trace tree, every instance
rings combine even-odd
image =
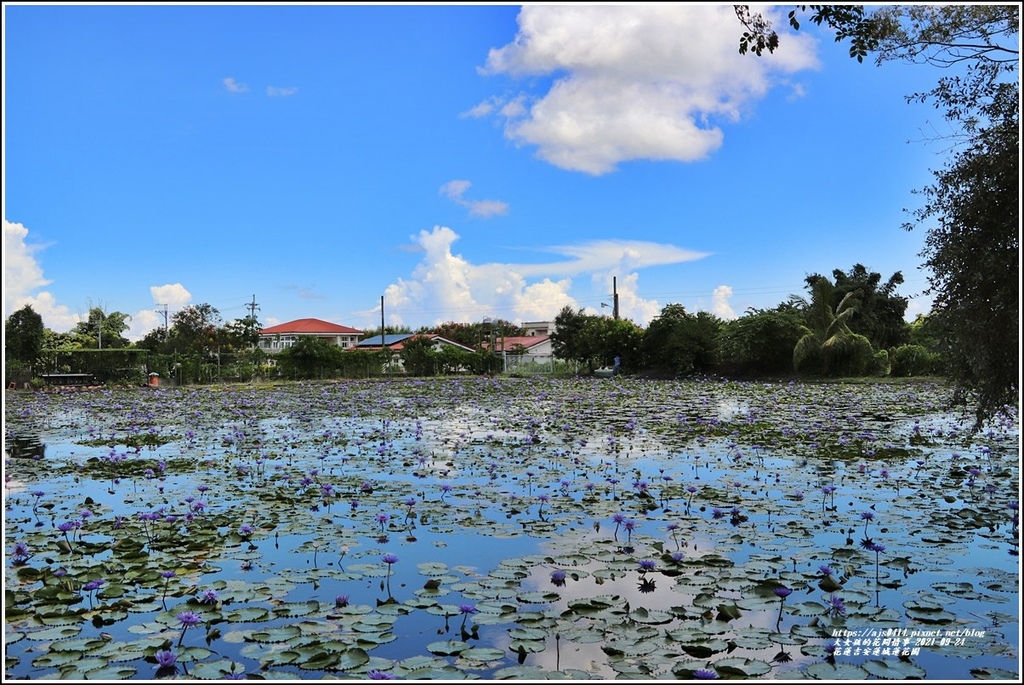
[[[399,354],[406,372],[413,376],[432,376],[436,374],[439,364],[438,353],[434,348],[433,341],[426,335],[415,335],[405,341]]]
[[[691,314],[680,304],[669,304],[664,307],[658,317],[652,320],[643,336],[642,347],[645,366],[676,375],[713,371],[719,363],[720,334],[723,326],[722,320],[707,312],[699,312],[695,315]]]
[[[186,307],[175,313],[172,318],[172,324],[168,341],[171,347],[180,353],[187,354],[203,354],[216,346],[217,328],[222,321],[218,310],[210,305],[205,303]]]
[[[783,303],[770,310],[749,309],[743,316],[724,324],[722,338],[722,361],[730,371],[746,375],[781,374],[793,370],[793,354],[795,346],[805,332],[802,313],[794,303]]]
[[[595,336],[597,316],[585,314],[582,309],[574,310],[567,304],[555,318],[555,330],[550,337],[554,357],[569,361],[573,361],[587,368],[587,373],[593,373],[599,361],[599,353]]]
[[[632,372],[641,368],[642,360],[642,344],[644,332],[635,322],[627,319],[617,319],[603,316],[596,319],[594,327],[597,338],[597,353],[604,366],[612,366],[616,357],[620,358],[623,371]]]
[[[837,304],[832,304],[835,300],[835,287],[827,278],[820,276],[810,276],[807,280],[811,293],[811,300],[806,309],[807,324],[805,333],[798,342],[793,352],[794,369],[802,373],[836,376],[863,376],[869,370],[874,351],[866,337],[851,331],[848,323],[857,311],[859,290],[848,291]]]
[[[228,323],[223,327],[220,339],[225,348],[231,351],[242,351],[254,349],[258,344],[262,325],[255,316],[247,316]]]
[[[1004,407],[1019,405],[1019,84],[1016,74],[1019,61],[1019,4],[996,5],[965,4],[881,6],[868,14],[861,6],[810,6],[811,21],[836,29],[836,41],[849,38],[858,45],[858,60],[873,50],[877,64],[898,61],[935,66],[945,70],[932,90],[907,95],[908,101],[932,102],[955,131],[948,137],[956,151],[934,175],[935,182],[917,192],[925,197],[925,205],[912,213],[915,220],[904,225],[909,231],[928,222],[923,257],[930,272],[928,294],[933,295],[933,314],[940,345],[956,388],[954,403],[973,405],[976,431],[1000,414]],[[747,29],[740,40],[740,51],[770,52],[778,46],[778,38],[768,21],[739,5],[736,13]],[[790,15],[790,25],[799,29],[796,13],[807,11],[808,6],[798,6]]]
[[[42,352],[45,329],[41,316],[35,312],[31,305],[27,304],[20,309],[11,314],[5,322],[4,344],[5,350],[5,359],[9,362],[17,362],[30,369],[37,363]]]
[[[118,349],[127,347],[130,343],[121,334],[130,328],[126,322],[132,318],[128,315],[120,312],[105,313],[101,307],[91,307],[84,321],[78,322],[72,332],[82,341],[82,346],[86,348],[111,349]]]
[[[917,222],[936,221],[928,230],[922,255],[929,270],[929,292],[934,295],[932,313],[936,321],[941,350],[948,361],[950,373],[957,386],[956,403],[974,403],[976,430],[992,419],[1007,405],[1018,404],[1020,364],[1019,293],[1019,107],[1015,88],[996,97],[983,113],[989,123],[976,125],[978,129],[971,143],[956,154],[946,168],[935,173],[936,182],[923,191],[928,201],[916,214]]]
[[[857,292],[857,307],[848,321],[850,331],[866,336],[875,349],[886,349],[905,343],[908,333],[904,315],[909,301],[895,291],[904,281],[901,271],[895,273],[882,285],[879,272],[869,272],[862,264],[856,264],[847,272],[837,269],[833,270],[834,285],[830,305],[836,306],[848,292]],[[806,278],[808,285],[822,277],[816,274]]]
[[[336,369],[342,366],[341,355],[346,354],[341,348],[321,338],[314,336],[303,336],[295,344],[277,354],[276,358],[281,371],[285,376],[304,379],[325,378],[333,374]]]

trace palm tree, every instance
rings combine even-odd
[[[865,336],[853,333],[847,324],[858,309],[860,290],[848,291],[836,305],[832,305],[836,295],[836,287],[826,277],[817,277],[811,281],[811,303],[804,302],[807,319],[804,336],[799,340],[794,350],[794,366],[798,371],[826,375],[863,375],[869,367],[873,354],[873,349]]]

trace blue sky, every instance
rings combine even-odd
[[[382,295],[387,323],[412,327],[497,317],[516,322],[550,320],[565,306],[609,315],[614,280],[622,315],[645,327],[668,303],[731,318],[805,294],[804,277],[862,264],[885,278],[902,271],[909,319],[930,308],[920,254],[926,235],[901,229],[944,156],[932,139],[946,130],[932,106],[906,103],[905,96],[934,86],[938,71],[926,66],[858,63],[809,21],[795,34],[784,30],[787,7],[775,13],[783,47],[772,56],[738,55],[741,27],[729,5],[659,4],[599,5],[27,5],[4,3],[4,317],[29,303],[54,331],[68,331],[94,306],[131,315],[131,340],[163,324],[161,312],[207,302],[227,321],[244,317],[253,298],[264,326],[312,316],[363,330],[379,326]]]

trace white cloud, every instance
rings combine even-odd
[[[737,317],[729,302],[729,298],[733,296],[733,291],[731,287],[727,285],[722,285],[715,288],[712,294],[712,313],[721,318],[727,320],[737,319]]]
[[[66,305],[59,304],[52,293],[41,289],[50,284],[36,258],[36,254],[44,246],[27,244],[29,230],[22,225],[4,220],[4,318],[28,304],[42,318],[44,327],[59,333],[70,332],[84,318],[83,314],[70,311]],[[136,341],[155,328],[164,326],[163,306],[149,310],[142,310],[129,315],[129,329],[123,334],[128,340]],[[169,316],[190,302],[192,295],[179,283],[151,287],[150,291],[154,304],[168,306]]]
[[[232,93],[243,93],[248,91],[249,89],[248,85],[239,82],[232,77],[227,77],[222,80],[223,84],[228,91]]]
[[[41,245],[29,245],[26,241],[30,232],[23,224],[10,222],[4,219],[4,318],[28,304],[42,318],[44,326],[57,332],[66,332],[71,330],[80,319],[78,315],[69,311],[67,307],[57,303],[52,293],[46,291],[36,292],[53,282],[44,277],[43,270],[35,258],[35,254],[46,247]]]
[[[182,308],[188,304],[192,298],[192,294],[180,283],[152,286],[149,290],[155,304],[168,305],[169,309],[172,311]]]
[[[4,312],[5,318],[16,309],[21,309],[22,302],[32,291],[52,283],[44,277],[42,269],[33,255],[44,247],[38,245],[30,246],[25,241],[28,236],[28,229],[19,223],[13,223],[4,219]]]
[[[295,94],[299,91],[297,87],[282,87],[268,86],[266,90],[266,94],[271,97],[287,97]]]
[[[705,255],[668,245],[638,241],[603,241],[546,248],[544,252],[568,255],[573,259],[539,264],[495,263],[475,265],[451,250],[459,236],[450,228],[436,225],[431,231],[423,230],[411,238],[424,256],[408,277],[388,286],[385,291],[385,317],[392,326],[429,317],[433,323],[482,320],[485,316],[499,316],[514,321],[551,320],[566,306],[579,309],[578,301],[572,293],[574,275],[590,275],[590,286],[587,298],[605,298],[610,304],[613,278],[617,278],[621,317],[630,319],[643,326],[661,311],[659,304],[638,296],[638,269],[699,259]],[[372,312],[361,312],[374,322]]]
[[[739,121],[747,109],[771,89],[775,73],[785,74],[817,66],[811,38],[804,34],[788,35],[784,47],[762,58],[737,53],[741,28],[731,5],[665,4],[635,5],[526,5],[518,15],[519,31],[512,43],[490,51],[482,74],[507,74],[513,77],[551,76],[547,93],[518,95],[503,106],[493,98],[471,110],[481,115],[496,109],[505,120],[505,136],[519,145],[537,146],[537,156],[560,168],[598,175],[614,171],[619,163],[636,159],[687,161],[703,160],[722,145],[724,137],[718,123]],[[764,14],[780,22],[769,7]]]
[[[452,180],[441,186],[439,192],[460,205],[469,208],[471,216],[479,216],[485,218],[492,216],[507,214],[509,207],[507,203],[497,200],[486,200],[476,201],[464,199],[463,194],[473,185],[467,180]]]

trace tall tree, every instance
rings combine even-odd
[[[770,310],[750,309],[742,316],[723,325],[722,354],[725,365],[730,371],[744,375],[777,374],[793,371],[793,350],[805,332],[802,311],[793,303],[783,303]]]
[[[821,276],[812,276],[807,279],[812,298],[806,308],[807,323],[805,334],[797,343],[793,353],[794,368],[802,373],[838,376],[862,376],[868,371],[873,355],[873,350],[867,338],[850,330],[849,322],[858,309],[860,290],[850,290],[835,305],[836,289],[830,280]]]
[[[643,336],[642,348],[646,367],[677,375],[682,375],[698,372],[709,372],[715,369],[719,361],[720,335],[724,324],[721,319],[707,312],[689,313],[682,304],[669,304],[664,307],[659,315],[652,320]]]
[[[833,270],[834,286],[829,304],[834,307],[850,292],[857,292],[857,307],[847,323],[851,331],[866,336],[875,349],[887,349],[906,342],[908,331],[904,317],[908,302],[906,298],[898,294],[897,289],[904,281],[901,271],[894,273],[885,283],[881,283],[881,273],[868,271],[862,264],[856,264],[847,272],[837,269]],[[809,286],[822,277],[816,273],[806,279]]]
[[[128,315],[118,311],[107,313],[100,307],[91,307],[84,321],[78,322],[72,332],[82,341],[84,348],[117,349],[126,347],[131,343],[121,335],[130,328],[127,322],[132,318]]]
[[[221,322],[220,312],[207,303],[185,307],[173,315],[169,339],[172,348],[181,353],[205,353],[216,347],[217,329]]]
[[[938,338],[956,386],[955,401],[973,407],[977,431],[1009,405],[1019,407],[1020,345],[1019,320],[1019,80],[1019,4],[883,5],[868,12],[861,6],[798,6],[789,14],[790,26],[799,28],[799,17],[810,10],[810,21],[834,28],[837,41],[851,39],[851,54],[860,59],[874,51],[877,64],[892,61],[931,65],[945,70],[931,90],[907,95],[908,101],[932,102],[954,130],[947,138],[954,150],[944,167],[934,172],[934,183],[920,190],[926,201],[904,228],[924,227],[927,232],[922,256],[930,270],[929,283]],[[780,40],[769,22],[740,4],[736,13],[747,30],[740,39],[740,51],[759,54],[776,49]]]
[[[5,322],[4,343],[6,360],[17,362],[30,369],[36,364],[42,351],[45,329],[41,316],[27,303],[20,309],[11,314]]]
[[[599,358],[600,354],[595,335],[596,321],[599,317],[586,314],[582,309],[574,310],[567,304],[555,318],[555,330],[550,337],[554,357],[575,362],[586,368],[588,373],[592,373],[600,362]]]

